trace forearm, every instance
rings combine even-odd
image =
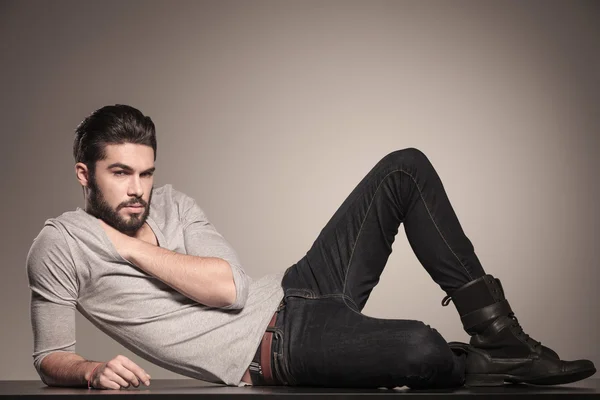
[[[40,367],[43,379],[47,385],[52,386],[87,387],[87,382],[93,370],[101,362],[90,361],[86,360],[78,354],[66,352],[58,352],[47,355],[43,360]]]
[[[207,306],[222,307],[232,304],[236,298],[236,292],[231,268],[228,262],[222,259],[214,257],[202,257],[180,254],[133,238],[127,247],[127,251],[124,257],[139,268],[163,282],[187,297]]]

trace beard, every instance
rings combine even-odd
[[[125,203],[121,203],[116,209],[112,208],[105,199],[101,191],[98,187],[95,178],[94,173],[90,171],[89,181],[88,183],[89,189],[88,212],[92,215],[102,220],[119,231],[126,234],[133,234],[141,228],[147,220],[150,211],[150,207],[153,191],[152,187],[147,204],[142,198],[133,198]],[[131,214],[128,220],[120,216],[118,211],[123,208],[135,204],[142,205],[144,208],[142,213],[135,213]]]

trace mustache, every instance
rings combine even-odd
[[[120,205],[119,208],[123,208],[133,206],[141,206],[146,207],[147,205],[148,204],[144,201],[140,199],[132,202],[126,203]]]

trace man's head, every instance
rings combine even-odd
[[[132,107],[124,105],[102,107],[83,120],[76,130],[73,152],[76,163],[75,168],[77,178],[84,188],[86,200],[86,211],[99,218],[120,231],[132,235],[141,228],[148,217],[152,195],[154,166],[157,144],[154,124],[151,119]],[[140,208],[131,208],[127,206],[140,205]]]

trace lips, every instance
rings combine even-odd
[[[137,209],[135,210],[139,209],[143,209],[145,207],[141,205],[129,205],[124,207],[124,208]]]

